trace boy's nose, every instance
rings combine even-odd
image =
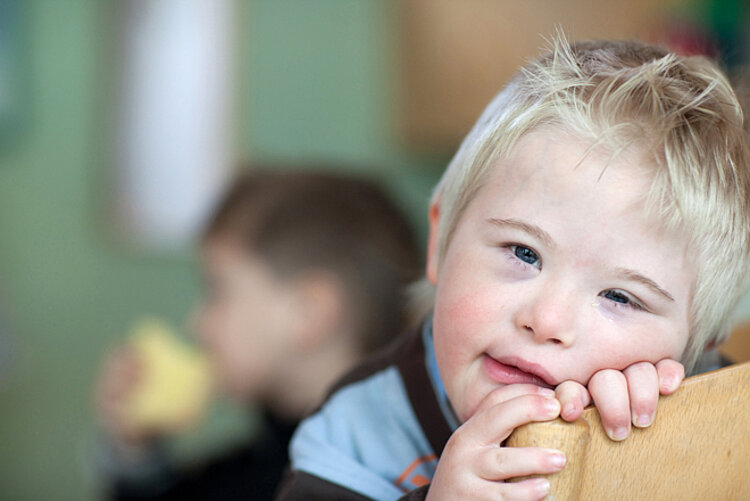
[[[572,299],[555,294],[547,293],[536,299],[525,303],[518,311],[516,317],[516,327],[521,330],[532,335],[534,340],[539,343],[550,343],[568,347],[572,346],[576,339],[575,328],[576,323],[575,319],[576,314]]]

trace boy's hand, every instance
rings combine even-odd
[[[526,475],[554,473],[562,469],[565,463],[563,452],[551,449],[500,447],[502,443],[516,427],[530,422],[552,420],[560,414],[560,405],[553,391],[533,385],[514,384],[499,388],[486,396],[475,413],[452,434],[442,454],[427,495],[427,501],[465,499],[491,499],[538,500],[543,498],[549,493],[549,482],[545,479],[529,479],[514,483],[504,483],[509,479]]]
[[[127,410],[127,401],[134,391],[142,375],[143,367],[138,358],[131,348],[125,347],[119,347],[107,356],[105,360],[95,385],[94,402],[99,423],[107,434],[117,447],[130,448],[142,446],[152,439],[151,432],[135,425],[129,417]]]
[[[623,440],[629,435],[631,423],[637,427],[643,428],[650,426],[654,419],[659,395],[668,395],[676,391],[684,378],[684,368],[680,363],[670,359],[665,359],[654,365],[647,362],[636,363],[621,371],[606,369],[595,373],[588,382],[588,388],[574,381],[563,382],[556,389],[556,394],[562,408],[561,417],[567,421],[574,421],[580,417],[584,408],[593,400],[600,414],[602,423],[609,437],[613,440]]]

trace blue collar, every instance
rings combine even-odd
[[[433,322],[432,313],[425,320],[422,330],[422,337],[425,350],[425,361],[429,378],[432,384],[433,390],[436,396],[443,415],[453,432],[457,429],[460,423],[449,401],[443,384],[440,376],[435,355],[432,330]]]

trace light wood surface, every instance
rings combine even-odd
[[[573,424],[558,420],[546,423],[534,423],[517,429],[505,445],[516,447],[538,446],[559,448],[566,453],[568,464],[562,472],[549,476],[551,492],[547,499],[556,501],[581,500],[750,500],[750,361],[687,379],[675,394],[660,398],[655,424],[644,430],[634,429],[632,435],[624,442],[613,442],[604,433],[597,410],[592,407],[585,410],[582,418]]]

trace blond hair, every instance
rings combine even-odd
[[[489,104],[452,159],[433,195],[433,201],[441,203],[437,255],[439,265],[460,217],[483,184],[498,158],[508,156],[521,135],[545,126],[559,127],[595,144],[607,146],[615,154],[633,145],[651,154],[655,168],[646,206],[655,211],[666,227],[688,232],[689,246],[697,266],[697,276],[690,299],[690,337],[681,361],[690,371],[706,344],[726,340],[732,311],[745,288],[748,268],[750,157],[741,107],[728,81],[715,64],[703,57],[680,57],[664,49],[633,41],[589,41],[569,44],[560,33],[552,42],[551,51],[522,68]],[[427,302],[434,305],[434,290]]]

